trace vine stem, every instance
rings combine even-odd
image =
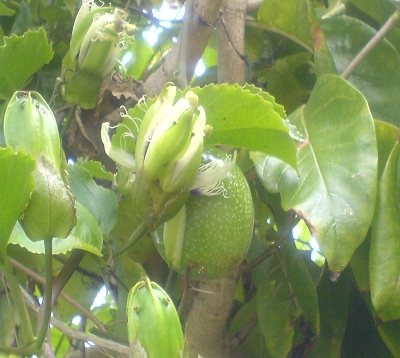
[[[126,251],[127,250],[142,237],[148,232],[147,225],[146,227],[145,223],[141,223],[133,233],[125,245],[115,251],[113,255],[114,258],[120,255]]]
[[[348,79],[357,68],[368,55],[384,38],[396,25],[400,17],[400,9],[397,9],[386,22],[381,28],[371,39],[357,55],[350,63],[344,71],[341,76],[343,79]]]
[[[65,135],[68,128],[76,110],[78,106],[77,104],[72,104],[72,105],[65,119],[60,135],[61,141]]]
[[[48,238],[44,240],[45,254],[45,278],[46,282],[44,299],[40,311],[38,319],[38,327],[40,327],[38,331],[37,340],[35,345],[37,349],[41,349],[41,348],[46,337],[50,320],[51,314],[52,283],[52,238]]]

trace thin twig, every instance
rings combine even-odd
[[[64,300],[93,322],[97,327],[101,331],[105,332],[107,331],[105,327],[101,321],[100,321],[92,314],[67,294],[61,291],[60,295]],[[43,285],[45,284],[45,279],[39,275],[35,272],[26,267],[17,261],[9,257],[8,259],[12,265],[34,279],[37,282]]]
[[[384,38],[396,25],[400,17],[400,11],[398,8],[387,21],[365,46],[350,63],[343,73],[342,72],[341,78],[348,79],[357,68],[368,55]]]
[[[66,336],[72,339],[74,339],[87,342],[91,342],[98,346],[103,347],[108,349],[125,355],[129,355],[130,351],[130,347],[116,342],[88,334],[84,332],[78,331],[72,328],[56,319],[52,317],[50,321],[52,325],[60,331]],[[27,306],[31,309],[37,314],[39,310],[38,306],[32,299],[28,293],[22,288],[21,289],[23,294],[26,302]]]
[[[258,321],[257,313],[255,311],[247,323],[243,326],[239,332],[235,334],[235,335],[230,341],[231,348],[232,347],[236,347],[240,346],[243,342],[251,333],[253,329],[256,325]]]

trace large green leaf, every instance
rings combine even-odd
[[[49,62],[53,56],[52,46],[48,42],[46,31],[42,28],[37,31],[28,31],[22,36],[13,36],[4,38],[5,45],[0,48],[0,99],[8,100],[16,90],[21,90],[23,86],[30,76],[40,69],[43,65]]]
[[[244,89],[237,85],[211,85],[201,88],[190,89],[197,94],[199,98],[199,104],[204,107],[207,117],[207,124],[213,127],[212,134],[204,139],[206,144],[213,145],[222,145],[243,148],[250,150],[256,150],[273,155],[296,168],[296,151],[294,142],[290,137],[288,133],[288,129],[284,124],[283,119],[280,114],[282,112],[281,108],[275,101],[272,96],[268,96],[268,99],[258,94],[252,93],[248,86]]]
[[[398,53],[391,43],[384,39],[374,49],[348,79],[355,87],[361,91],[368,101],[370,107],[374,118],[387,121],[399,126],[400,101],[398,99],[398,94],[400,91],[400,58]],[[333,57],[339,74],[344,71],[350,62],[376,33],[375,30],[359,20],[346,16],[341,16],[328,19],[321,22],[322,29],[325,33],[328,46]]]
[[[346,81],[335,75],[327,75],[319,78],[315,86],[309,101],[305,108],[295,113],[290,117],[307,139],[298,148],[298,160],[299,176],[284,163],[274,158],[256,153],[251,154],[258,174],[267,189],[281,192],[282,206],[285,210],[293,208],[306,222],[312,234],[317,240],[323,253],[327,259],[334,280],[346,266],[354,251],[363,241],[371,223],[374,211],[377,177],[377,147],[373,120],[364,97]]]
[[[268,30],[273,31],[287,37],[303,46],[312,52],[313,44],[313,39],[312,39],[308,13],[308,0],[288,0],[284,1],[278,0],[270,0],[263,2],[258,11],[258,19]]]
[[[378,190],[378,198],[375,217],[372,227],[372,232],[370,252],[370,265],[371,299],[379,321],[386,321],[400,319],[400,291],[399,287],[400,271],[400,242],[399,238],[400,226],[400,219],[399,186],[400,182],[398,170],[400,151],[400,143],[397,141],[394,146],[380,180]]]
[[[97,256],[102,256],[101,252],[103,241],[102,233],[98,225],[98,223],[87,209],[77,202],[76,205],[77,224],[66,239],[53,239],[53,254],[63,254],[76,248],[90,252]],[[10,243],[17,244],[25,248],[32,253],[45,254],[44,241],[39,241],[33,242],[27,237],[21,226],[17,224],[12,233],[10,239]]]
[[[109,190],[97,185],[87,170],[78,165],[70,165],[69,169],[71,190],[77,201],[81,203],[91,214],[96,220],[104,235],[108,235],[116,223],[117,217],[118,203],[115,194]]]
[[[35,168],[35,162],[33,158],[30,154],[26,154],[21,151],[16,152],[10,147],[5,148],[0,148],[0,235],[0,251],[4,253],[11,233],[19,216],[28,203],[34,186],[33,178],[32,174]]]

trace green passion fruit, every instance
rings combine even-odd
[[[185,204],[186,210],[186,218],[180,264],[175,264],[172,268],[182,274],[189,273],[191,279],[200,280],[211,280],[220,278],[238,268],[247,253],[253,233],[254,212],[251,194],[248,184],[241,170],[235,165],[223,181],[224,193],[212,196],[200,195],[191,195]],[[227,154],[215,148],[206,148],[201,159],[203,164],[217,160],[222,161],[227,159]],[[153,239],[161,255],[166,259],[165,249],[163,239],[163,225],[153,233]]]

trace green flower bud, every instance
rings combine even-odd
[[[56,238],[66,239],[76,222],[74,198],[69,190],[65,159],[60,144],[60,140],[56,121],[53,113],[43,98],[36,92],[21,92],[15,92],[6,109],[4,119],[4,135],[5,141],[8,146],[18,147],[33,155],[37,163],[37,168],[34,174],[35,187],[32,193],[30,202],[19,220],[29,238],[34,241]]]
[[[135,26],[131,25],[126,22],[127,14],[121,10],[109,8],[98,8],[92,0],[84,0],[75,20],[70,46],[69,61],[72,61],[73,68],[64,71],[64,85],[62,89],[63,95],[66,101],[80,105],[83,109],[89,109],[93,108],[97,105],[100,89],[102,82],[110,73],[115,66],[122,51],[132,40],[132,36],[135,30]]]
[[[61,161],[60,156],[61,148],[57,124],[52,111],[46,102],[38,92],[29,92],[19,91],[14,93],[6,109],[4,119],[4,134],[7,145],[14,147],[19,147],[28,153],[32,153],[35,158],[39,158],[41,154],[59,170]]]
[[[147,278],[135,285],[131,290],[128,296],[127,305],[128,333],[129,344],[133,352],[133,356],[137,355],[138,351],[145,351],[147,358],[181,358],[184,345],[183,333],[178,315],[174,305],[167,293],[159,286]]]
[[[181,208],[196,180],[201,159],[203,144],[204,131],[206,124],[206,116],[203,107],[198,106],[198,98],[192,91],[187,92],[184,98],[176,99],[176,86],[167,85],[155,102],[146,110],[137,132],[135,151],[135,159],[127,153],[113,145],[108,137],[108,123],[104,123],[102,129],[102,138],[106,152],[114,161],[123,166],[132,169],[137,174],[132,191],[137,205],[135,209],[139,216],[147,220],[150,229],[154,228],[169,218],[173,217]]]

